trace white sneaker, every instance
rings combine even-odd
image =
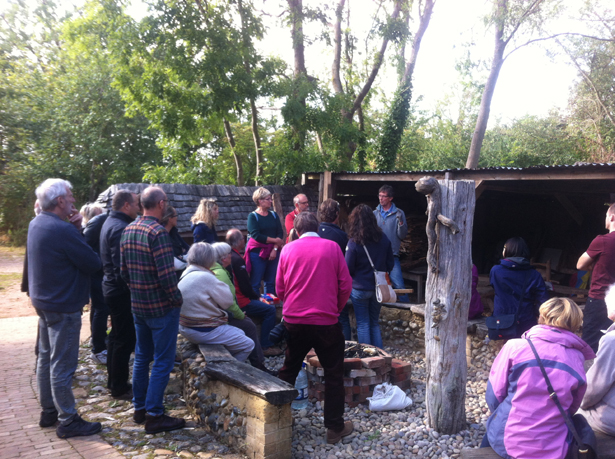
[[[91,356],[92,360],[93,360],[97,363],[103,365],[107,365],[107,350],[105,350],[101,352],[96,354],[93,353]]]

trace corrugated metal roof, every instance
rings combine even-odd
[[[402,173],[415,174],[423,173],[430,174],[443,174],[449,172],[479,172],[483,171],[487,172],[502,171],[519,171],[536,172],[550,170],[581,170],[594,169],[615,168],[615,163],[576,163],[572,165],[550,165],[533,166],[524,168],[516,167],[507,167],[503,166],[472,169],[459,168],[436,170],[390,171],[367,171],[363,172],[351,171],[341,171],[336,173],[353,174],[379,174],[383,175],[390,174],[404,174]],[[306,174],[317,174],[322,172],[309,172]]]

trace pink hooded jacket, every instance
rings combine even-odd
[[[513,339],[507,342],[496,358],[491,369],[487,388],[486,399],[492,414],[487,422],[487,434],[490,445],[496,453],[505,458],[542,459],[560,459],[565,457],[572,437],[555,403],[550,399],[546,383],[533,353],[525,337],[529,337],[534,345],[563,408],[572,416],[578,409],[586,390],[586,379],[583,365],[585,360],[596,357],[590,347],[575,334],[566,330],[546,325],[536,325],[526,332],[521,339]]]

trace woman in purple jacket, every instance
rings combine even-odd
[[[543,364],[555,392],[564,410],[571,416],[578,410],[586,390],[586,379],[584,369],[584,360],[594,358],[594,351],[574,333],[582,325],[583,313],[573,301],[567,298],[552,298],[540,307],[539,323],[524,334],[522,339],[511,339],[504,346],[496,358],[492,366],[487,387],[486,400],[492,414],[487,422],[487,430],[481,446],[491,446],[496,453],[505,458],[542,459],[562,459],[566,457],[572,436],[568,432],[568,428],[554,401],[549,396],[549,392],[540,368],[527,340],[531,339]]]

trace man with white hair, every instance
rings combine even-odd
[[[285,226],[287,234],[287,242],[291,241],[291,232],[294,228],[294,221],[296,217],[299,213],[307,211],[309,208],[309,200],[305,194],[298,194],[293,198],[293,202],[295,209],[286,216],[285,221]]]
[[[100,258],[86,243],[80,231],[82,217],[74,206],[74,200],[69,182],[61,179],[47,179],[37,188],[36,193],[42,212],[30,222],[27,243],[29,294],[39,318],[39,351],[37,363],[37,380],[42,411],[39,423],[40,427],[52,427],[59,419],[60,423],[56,430],[58,437],[63,438],[91,435],[101,431],[101,424],[88,422],[82,419],[77,412],[72,389],[72,379],[78,363],[79,342],[82,308],[89,300],[90,276],[101,268]]]
[[[593,430],[602,432],[608,435],[615,436],[615,323],[612,323],[600,340],[596,359],[587,373],[587,389],[581,404],[581,408],[578,412],[586,418]],[[609,287],[604,299],[609,320],[615,321],[615,283]]]

